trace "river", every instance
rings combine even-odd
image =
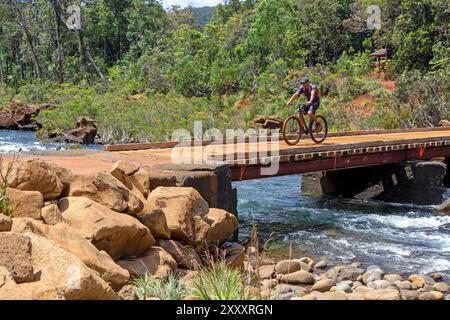
[[[410,273],[426,273],[439,271],[450,276],[450,228],[443,227],[450,222],[450,216],[439,216],[435,214],[436,207],[393,204],[376,201],[369,201],[338,199],[316,199],[303,195],[300,190],[301,176],[288,176],[259,180],[234,183],[238,193],[238,208],[241,227],[240,236],[242,241],[248,241],[250,237],[251,225],[256,225],[261,248],[273,232],[268,248],[273,254],[287,257],[290,249],[295,257],[307,255],[315,259],[325,258],[334,263],[362,262],[365,266],[374,264],[381,266],[387,271],[405,274]],[[445,196],[450,197],[450,191]]]
[[[333,199],[316,199],[302,195],[300,188],[301,176],[289,176],[259,180],[240,182],[234,184],[238,191],[238,209],[241,226],[240,235],[242,242],[248,242],[252,222],[256,224],[261,245],[274,233],[268,247],[272,254],[287,257],[291,245],[296,257],[306,255],[316,259],[325,258],[337,263],[359,261],[366,265],[375,264],[382,266],[385,270],[399,273],[425,273],[437,271],[450,275],[450,228],[444,226],[450,224],[450,216],[439,216],[435,214],[436,207],[392,204],[375,201],[368,201]],[[44,144],[37,141],[33,132],[8,131],[0,130],[0,153],[17,151],[21,149],[25,152],[66,149],[71,146],[59,144]],[[98,146],[85,147],[97,150]]]

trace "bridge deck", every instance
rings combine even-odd
[[[280,163],[280,169],[276,175],[296,174],[308,172],[338,169],[399,162],[407,160],[428,159],[441,156],[450,157],[450,128],[441,129],[431,131],[360,134],[356,135],[332,136],[322,145],[316,145],[306,136],[298,146],[292,147],[287,145],[283,141],[257,144],[253,143],[217,144],[194,146],[187,149],[181,154],[179,148],[166,147],[165,149],[154,149],[130,151],[106,152],[72,152],[57,154],[26,155],[25,158],[37,158],[59,164],[76,172],[92,172],[106,170],[116,161],[124,159],[142,166],[156,168],[160,166],[173,164],[172,157],[172,152],[177,152],[176,160],[187,163],[200,160],[203,156],[207,159],[224,160],[231,167],[233,180],[240,180],[262,178],[260,167],[268,163],[268,159],[275,160]],[[258,150],[259,155],[251,154],[251,150]]]

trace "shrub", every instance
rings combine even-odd
[[[246,279],[245,274],[240,270],[227,267],[224,262],[217,262],[210,265],[210,267],[206,267],[199,271],[199,273],[193,280],[193,288],[191,292],[192,295],[197,297],[202,300],[248,300],[251,298],[245,293]]]
[[[140,300],[146,300],[147,298],[156,297],[162,300],[182,300],[186,295],[186,288],[183,282],[177,279],[173,274],[169,274],[167,280],[163,279],[154,279],[147,275],[143,278],[137,278],[131,281],[131,284],[135,286],[136,288],[137,295]]]

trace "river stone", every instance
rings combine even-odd
[[[391,286],[394,286],[389,281],[383,280],[377,280],[372,282],[367,285],[369,288],[372,288],[377,290],[382,289],[386,289]]]
[[[336,285],[336,291],[340,291],[348,293],[352,292],[351,286],[348,281],[344,281],[339,283]]]
[[[360,293],[351,293],[347,294],[347,296],[348,301],[349,300],[356,301],[364,300],[365,295]]]
[[[426,284],[425,279],[418,275],[411,275],[409,278],[409,280],[412,284],[414,286],[417,288],[423,288],[425,285]]]
[[[364,294],[371,291],[373,291],[376,289],[365,287],[367,286],[360,286],[356,288],[352,291],[355,293],[359,293]]]
[[[443,276],[439,273],[432,273],[428,275],[428,276],[434,280],[434,281],[439,282],[443,280]]]
[[[320,261],[313,266],[318,269],[322,269],[327,267],[327,262],[323,260]]]
[[[383,279],[389,282],[391,282],[402,281],[403,279],[400,275],[396,274],[387,274],[389,275],[385,275]]]
[[[443,300],[444,297],[442,293],[438,292],[440,294],[438,295],[434,292],[422,292],[424,293],[420,293],[418,299],[421,300]]]
[[[400,292],[403,299],[404,300],[418,300],[419,296],[419,292],[415,290],[401,290]]]
[[[448,284],[444,282],[439,282],[433,285],[434,291],[436,291],[440,292],[445,293],[449,291],[450,291],[450,288]]]
[[[273,279],[269,279],[261,281],[260,285],[261,291],[264,291],[269,290],[275,288],[277,284],[277,280]]]
[[[347,300],[347,294],[343,292],[339,291],[335,291],[337,292],[327,292],[320,294],[320,296],[316,299],[319,300]]]
[[[261,266],[258,268],[258,272],[260,279],[272,279],[275,274],[275,266],[273,265],[263,265],[265,266]]]
[[[401,295],[400,297],[399,291],[392,289],[379,289],[381,290],[376,290],[370,291],[365,294],[365,300],[401,300]]]
[[[302,270],[296,272],[284,275],[278,275],[278,280],[291,284],[304,285],[309,285],[314,284],[315,280],[312,274]]]
[[[334,280],[330,279],[322,279],[314,284],[311,289],[311,291],[315,291],[324,292],[329,291],[335,284]]]
[[[398,289],[403,290],[411,290],[413,289],[412,284],[408,281],[397,281],[393,283]]]
[[[278,262],[276,266],[276,273],[279,275],[283,275],[295,272],[302,270],[308,272],[309,272],[311,268],[305,263],[299,260],[283,260],[279,262]]]
[[[0,232],[7,232],[11,230],[12,224],[12,219],[9,217],[5,215],[0,213]]]
[[[383,274],[381,273],[379,269],[373,269],[375,270],[370,270],[365,273],[364,272],[363,279],[362,279],[364,284],[366,285],[371,282],[378,280],[381,280]]]
[[[275,287],[275,291],[278,292],[276,293],[282,295],[288,293],[294,293],[295,295],[299,295],[306,291],[305,290],[305,289],[301,287],[287,284],[280,284]]]
[[[139,300],[138,296],[137,295],[137,288],[134,286],[130,284],[128,284],[121,288],[119,292],[117,293],[121,300],[126,300],[130,301],[135,300]]]
[[[308,295],[305,295],[299,298],[298,300],[312,301],[316,300],[316,296],[311,294],[306,294]]]

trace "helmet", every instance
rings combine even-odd
[[[300,85],[301,83],[302,85],[308,83],[309,83],[309,78],[307,77],[302,77],[300,81]]]

